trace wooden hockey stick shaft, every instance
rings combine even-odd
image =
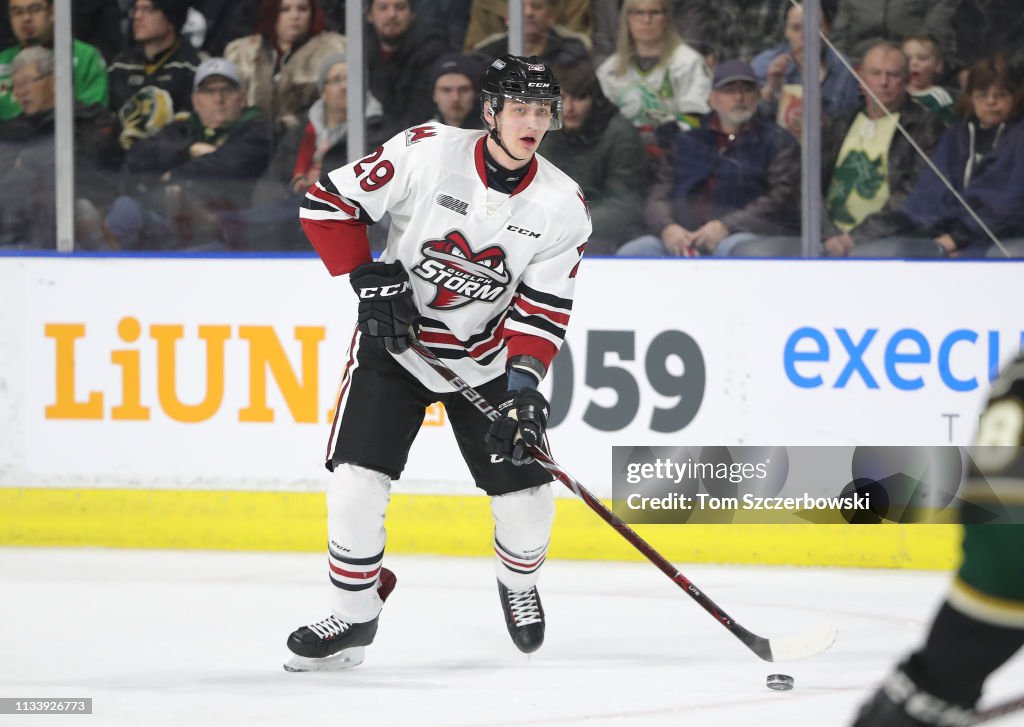
[[[802,658],[825,651],[835,639],[835,630],[831,628],[816,631],[805,636],[780,639],[770,639],[754,634],[735,621],[708,596],[566,471],[546,452],[538,448],[530,448],[529,454],[556,479],[577,495],[581,500],[704,609],[759,657],[767,662]],[[461,378],[414,336],[410,336],[410,347],[417,354],[487,418],[492,421],[502,418],[496,409],[475,389]]]

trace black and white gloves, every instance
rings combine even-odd
[[[409,335],[418,316],[408,275],[401,263],[369,262],[353,270],[350,276],[350,282],[359,299],[358,310],[358,328],[362,334],[381,340],[388,351],[395,354],[401,354],[409,348]]]
[[[497,409],[503,416],[491,423],[485,438],[485,445],[488,453],[502,458],[516,465],[528,464],[534,460],[527,453],[528,447],[539,447],[543,445],[550,407],[544,396],[534,388],[525,388],[515,391],[509,391],[507,399],[498,405]]]

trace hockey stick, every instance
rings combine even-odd
[[[538,448],[531,448],[529,454],[555,478],[576,494],[590,508],[691,597],[706,611],[763,660],[773,662],[800,659],[821,653],[831,646],[837,635],[836,627],[822,625],[802,635],[770,639],[754,634],[736,622],[710,598],[631,528],[569,474],[545,452]],[[414,336],[410,336],[410,346],[417,354],[490,421],[494,421],[502,417],[481,394],[461,378]]]
[[[1024,695],[986,709],[981,710],[976,713],[971,724],[979,724],[988,722],[1019,711],[1024,709]]]

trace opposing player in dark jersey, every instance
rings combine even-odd
[[[544,639],[544,615],[536,585],[546,555],[554,511],[551,477],[525,454],[523,444],[542,441],[549,406],[537,389],[563,339],[570,316],[575,278],[591,228],[588,209],[577,184],[535,153],[544,135],[561,126],[561,102],[557,80],[541,59],[506,56],[495,60],[486,71],[481,99],[486,132],[428,123],[401,132],[365,158],[326,174],[309,192],[299,213],[305,232],[333,276],[348,274],[360,304],[326,462],[333,474],[327,493],[331,613],[325,620],[297,629],[287,641],[294,655],[285,668],[298,671],[346,668],[360,663],[375,634],[380,610],[396,579],[383,565],[385,546],[384,518],[392,480],[399,478],[427,406],[442,401],[475,484],[491,496],[499,597],[511,639],[524,653],[539,649]],[[495,404],[506,417],[491,424],[407,347],[411,333]],[[387,213],[392,217],[388,244],[379,262],[372,262],[365,228]]]
[[[948,596],[934,620],[924,646],[904,660],[886,680],[858,715],[854,727],[955,727],[973,724],[975,708],[987,677],[1024,646],[1024,524],[972,524],[969,509],[973,505],[992,506],[978,495],[993,493],[1015,523],[1022,523],[1022,498],[1024,494],[1024,357],[1020,357],[999,376],[980,422],[970,480],[965,494],[963,560]]]

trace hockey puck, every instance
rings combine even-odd
[[[794,678],[791,676],[783,674],[770,674],[767,678],[766,683],[767,687],[773,690],[783,691],[793,689],[794,685]]]

